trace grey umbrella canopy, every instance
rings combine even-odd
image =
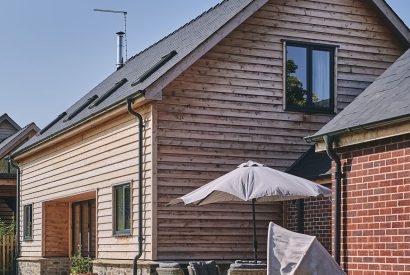
[[[253,210],[254,246],[255,261],[257,261],[256,225],[255,214],[255,202],[267,202],[282,201],[324,196],[331,196],[331,190],[325,187],[305,179],[288,174],[265,166],[253,161],[249,161],[238,166],[238,168],[193,191],[179,198],[172,200],[168,205],[174,205],[180,203],[198,205],[204,205],[214,203],[234,201],[251,201]]]

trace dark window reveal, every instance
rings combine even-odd
[[[24,206],[24,221],[23,228],[24,240],[32,240],[33,233],[33,205],[32,204]]]
[[[123,185],[115,186],[114,189],[114,235],[129,235],[131,232],[131,199],[130,184],[125,184]]]
[[[286,55],[286,109],[292,111],[321,112],[333,112],[334,108],[334,48],[330,47],[311,45],[305,45],[292,43],[288,43]]]

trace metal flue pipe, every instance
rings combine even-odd
[[[123,41],[125,33],[123,32],[118,32],[116,33],[117,37],[117,60],[116,67],[117,65],[117,70],[124,66],[124,59],[123,50],[124,46]]]

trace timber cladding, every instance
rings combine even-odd
[[[69,236],[69,202],[48,202],[44,203],[43,210],[43,221],[44,241],[43,246],[44,250],[43,255],[46,257],[68,257],[69,255],[67,247],[69,246],[69,238],[65,238],[64,236]]]
[[[336,60],[337,110],[343,109],[401,55],[406,48],[397,41],[369,3],[365,1],[339,0],[326,1],[322,0],[271,0],[166,88],[162,100],[157,103],[157,187],[158,191],[157,218],[157,259],[214,258],[218,259],[251,258],[251,210],[249,205],[239,204],[213,205],[199,208],[179,206],[170,208],[164,206],[170,199],[181,196],[231,170],[241,163],[251,159],[284,171],[309,148],[302,138],[313,134],[332,118],[332,114],[310,114],[283,111],[283,40],[312,42],[337,46]],[[268,221],[274,221],[282,225],[282,204],[257,206],[257,225],[260,243],[265,243]],[[264,246],[260,245],[263,258]]]
[[[59,200],[85,193],[97,194],[96,198],[97,208],[96,212],[97,234],[97,257],[115,259],[133,259],[137,245],[137,234],[126,238],[114,238],[112,232],[112,185],[131,180],[137,180],[138,170],[137,164],[138,144],[138,129],[136,120],[124,111],[124,113],[101,125],[45,150],[41,154],[26,160],[21,165],[23,183],[21,193],[24,204],[33,203],[33,241],[22,241],[22,257],[33,257],[67,255],[70,248],[68,241],[70,234],[64,234],[66,228],[53,223],[51,219],[66,217],[63,213],[44,212],[43,202],[46,208],[50,206],[47,202]],[[144,258],[151,258],[151,222],[150,218],[152,206],[151,193],[152,183],[151,146],[152,131],[151,124],[151,105],[138,110],[142,113],[145,120],[144,137],[144,206],[145,214],[144,231],[145,237]],[[137,228],[137,199],[138,189],[136,185],[132,194],[132,216],[133,228]],[[60,246],[49,250],[50,243],[54,241],[57,231],[61,233],[60,237],[64,239]],[[51,233],[49,228],[54,228],[55,234]]]
[[[182,206],[166,207],[166,203],[230,171],[243,162],[251,159],[283,171],[291,166],[309,147],[302,138],[313,134],[332,118],[333,114],[315,114],[284,111],[283,58],[283,40],[312,42],[337,46],[336,65],[337,111],[344,108],[404,52],[404,48],[376,13],[367,1],[339,0],[271,0],[264,6],[165,88],[162,100],[147,104],[140,108],[145,120],[144,137],[144,260],[227,259],[252,258],[251,205],[243,203],[217,204],[199,208]],[[22,161],[22,199],[25,204],[34,203],[34,226],[33,241],[22,241],[22,257],[42,257],[43,234],[43,203],[92,192],[96,195],[96,257],[100,259],[132,259],[137,252],[138,206],[138,136],[137,121],[124,110],[105,122],[90,122],[91,126],[79,134],[49,146]],[[112,186],[118,184],[132,181],[132,237],[113,237]],[[260,257],[264,258],[266,234],[269,220],[283,225],[283,204],[257,204],[257,229],[260,245]]]

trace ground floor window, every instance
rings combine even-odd
[[[114,199],[113,197],[114,207],[114,215],[113,219],[114,225],[113,231],[114,235],[129,235],[131,232],[131,198],[130,185],[129,183],[120,185],[114,187],[113,191]]]
[[[32,235],[33,227],[33,205],[31,204],[24,206],[24,219],[23,226],[24,240],[32,240],[33,234]]]

